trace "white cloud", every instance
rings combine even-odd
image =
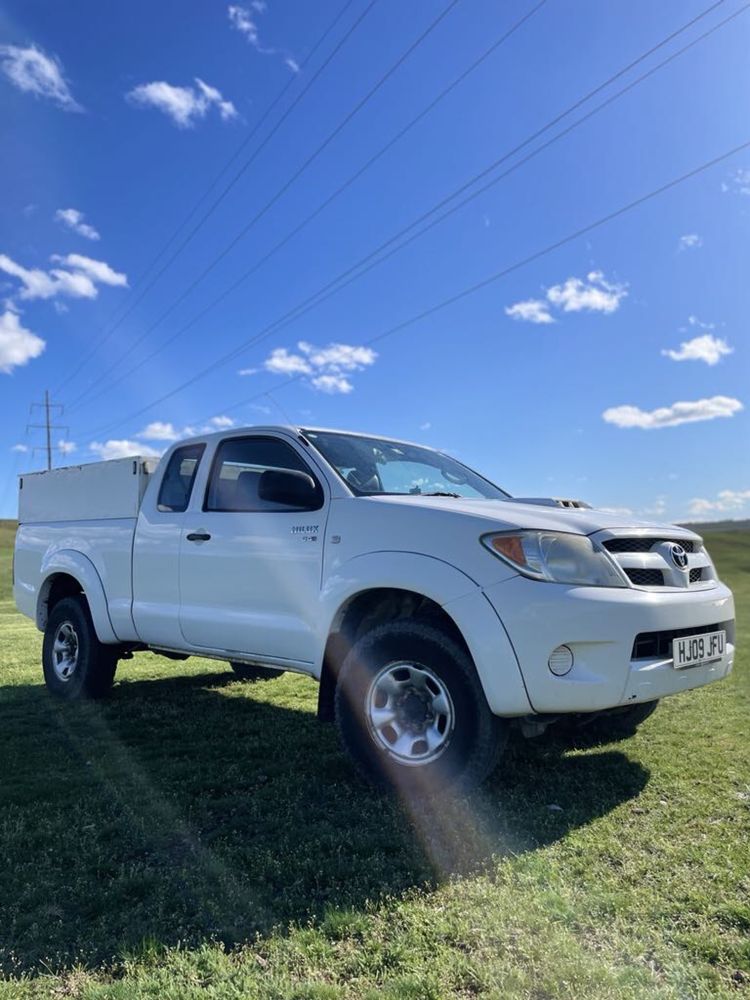
[[[0,373],[10,374],[14,368],[22,366],[40,355],[45,349],[45,341],[21,325],[18,313],[8,308],[0,316]]]
[[[222,430],[234,427],[235,421],[231,418],[225,415],[219,415],[210,418],[209,423],[210,427],[214,430]]]
[[[696,498],[692,499],[689,504],[689,513],[694,514],[703,514],[713,512],[734,512],[750,504],[750,489],[744,490],[734,490],[726,489],[719,492],[714,499]]]
[[[28,453],[29,449],[27,445],[21,443],[17,443],[11,447],[11,451],[17,453]]]
[[[298,62],[287,50],[265,46],[261,42],[255,15],[264,13],[267,5],[261,0],[255,0],[250,3],[249,8],[238,5],[229,5],[227,9],[228,16],[231,26],[243,35],[248,42],[259,54],[280,57],[291,72],[298,73],[300,69]]]
[[[713,331],[716,327],[715,323],[701,321],[696,315],[689,315],[687,323],[689,325],[678,328],[681,333],[689,332],[690,327],[691,328],[707,331]]]
[[[570,277],[563,283],[552,286],[545,291],[546,299],[531,299],[520,301],[504,309],[506,314],[515,319],[540,324],[548,324],[555,321],[550,309],[551,305],[565,313],[578,312],[596,312],[610,314],[616,311],[627,294],[627,285],[607,280],[602,271],[590,271],[584,279]]]
[[[159,421],[154,421],[147,426],[135,436],[146,440],[171,441],[174,440],[180,435],[172,423]]]
[[[723,192],[730,192],[746,196],[750,196],[750,168],[738,168],[731,174],[728,182],[722,182],[721,188]]]
[[[24,286],[19,295],[23,299],[50,298],[60,293],[62,289],[59,282],[48,272],[38,269],[27,269],[4,254],[0,254],[0,270],[19,280]]]
[[[171,442],[178,439],[213,433],[220,430],[226,430],[235,426],[235,420],[225,415],[218,415],[213,417],[206,423],[200,426],[187,425],[181,428],[176,428],[172,422],[156,421],[150,423],[141,431],[134,436],[139,440]]]
[[[353,385],[345,376],[338,374],[323,374],[311,378],[311,385],[318,390],[328,394],[347,394],[353,392]]]
[[[686,402],[677,402],[667,407],[663,407],[650,411],[645,411],[633,405],[624,405],[607,409],[602,415],[605,421],[622,428],[630,428],[653,429],[676,426],[686,423],[710,420],[721,417],[730,417],[743,409],[743,405],[739,400],[723,396],[715,397]]]
[[[423,431],[427,431],[427,430],[431,429],[432,425],[431,422],[427,421],[421,424],[420,423],[419,429]]]
[[[145,457],[160,457],[162,452],[140,442],[126,439],[111,439],[105,442],[91,442],[89,450],[103,460],[140,456]]]
[[[65,268],[57,267],[47,271],[36,268],[25,268],[4,254],[0,254],[0,270],[18,279],[23,286],[19,294],[21,299],[27,300],[40,299],[50,299],[60,295],[76,298],[95,299],[98,293],[97,283],[123,287],[127,286],[127,275],[114,271],[107,263],[76,254],[70,254],[66,256],[52,255],[51,262],[64,264]]]
[[[72,454],[77,450],[77,446],[74,442],[62,439],[58,441],[57,447],[61,454],[66,455]]]
[[[228,8],[228,17],[233,28],[238,31],[246,37],[249,43],[255,47],[259,47],[259,33],[250,11],[246,8],[236,5],[230,5]]]
[[[99,232],[92,226],[84,221],[84,214],[78,210],[73,208],[67,209],[58,209],[55,214],[54,219],[84,238],[97,242],[100,238]]]
[[[238,370],[238,374],[241,376],[250,376],[258,373],[259,369],[250,367],[252,368],[246,368]]]
[[[196,87],[175,86],[163,81],[155,81],[137,86],[125,96],[133,103],[142,106],[156,108],[168,116],[179,128],[188,128],[194,126],[195,122],[206,117],[211,108],[216,108],[222,120],[227,121],[237,117],[237,111],[232,102],[224,99],[220,91],[196,77]]]
[[[330,369],[336,371],[354,371],[373,364],[377,356],[375,352],[369,347],[334,343],[325,348],[317,348],[307,342],[299,341],[298,346],[299,350],[309,358],[311,364],[316,368]]]
[[[678,250],[682,251],[690,249],[700,248],[703,244],[703,238],[698,234],[692,233],[683,235],[679,238],[678,245]]]
[[[530,299],[518,302],[511,306],[505,308],[505,313],[509,316],[514,319],[531,322],[537,324],[547,324],[554,323],[555,321],[549,310],[547,303],[542,300],[536,299]]]
[[[72,253],[65,256],[53,255],[50,260],[63,264],[75,272],[86,275],[94,282],[115,287],[128,287],[127,274],[117,272],[106,262],[93,259],[79,254]]]
[[[585,281],[574,277],[568,278],[564,283],[548,288],[547,299],[565,312],[578,312],[582,311],[612,313],[618,309],[621,301],[627,294],[627,287],[623,284],[608,282],[601,271],[591,271]]]
[[[264,363],[264,367],[269,371],[275,374],[284,374],[288,375],[297,374],[308,374],[312,372],[312,366],[305,358],[299,355],[292,354],[285,348],[275,348],[271,353]]]
[[[702,361],[711,366],[717,364],[723,356],[731,354],[733,350],[724,339],[716,337],[711,334],[704,334],[687,341],[681,342],[679,350],[671,349],[662,349],[661,354],[675,361],[696,360]]]
[[[306,382],[315,389],[328,394],[347,394],[353,391],[353,385],[346,375],[370,366],[377,360],[377,353],[370,348],[362,345],[351,345],[335,342],[323,347],[318,347],[305,341],[300,341],[297,345],[298,353],[291,352],[286,348],[275,348],[264,363],[264,368],[272,373],[294,376],[307,376]]]
[[[75,100],[65,79],[61,63],[56,57],[47,55],[34,44],[24,48],[12,45],[0,45],[0,69],[14,86],[23,92],[48,99],[64,110],[74,112],[82,112],[82,108]]]

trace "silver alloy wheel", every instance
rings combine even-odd
[[[443,681],[428,667],[407,662],[395,662],[382,668],[371,683],[366,700],[367,719],[371,735],[375,742],[399,763],[411,766],[424,765],[437,759],[447,747],[453,732],[455,723],[455,712],[449,692]]]
[[[69,681],[77,668],[79,648],[78,637],[73,624],[66,621],[60,625],[55,636],[52,653],[52,665],[58,679],[63,682]]]

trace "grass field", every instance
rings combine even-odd
[[[734,998],[750,992],[750,533],[711,533],[710,548],[739,602],[739,660],[729,681],[664,702],[635,738],[618,743],[566,745],[553,739],[515,742],[489,785],[470,799],[409,809],[374,793],[356,778],[331,729],[315,722],[315,683],[293,675],[251,686],[236,682],[221,664],[197,660],[175,663],[144,654],[121,666],[113,696],[103,704],[56,705],[41,685],[40,636],[14,609],[10,593],[11,524],[0,524],[0,913],[0,998],[111,998],[420,998]]]

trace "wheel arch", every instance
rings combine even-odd
[[[477,583],[461,571],[437,558],[413,553],[377,553],[348,563],[337,577],[340,584],[349,583],[329,604],[328,626],[319,665],[320,686],[318,708],[319,718],[331,720],[338,668],[353,642],[370,627],[398,617],[410,617],[438,625],[469,652],[491,710],[498,715],[523,715],[532,712],[515,654],[499,617]]]
[[[109,644],[118,642],[110,620],[104,588],[96,568],[86,556],[73,550],[58,550],[42,567],[42,578],[38,592],[36,606],[36,625],[42,632],[46,627],[49,613],[57,602],[65,597],[80,595],[84,596],[88,605],[96,634],[100,642]]]
[[[339,668],[350,648],[359,638],[378,625],[407,618],[434,625],[446,633],[471,655],[467,642],[457,624],[438,602],[423,593],[402,587],[370,586],[357,591],[345,599],[338,608],[330,625],[322,662],[318,706],[318,716],[325,721],[333,721],[333,709],[335,690]]]

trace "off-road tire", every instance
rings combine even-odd
[[[118,660],[116,647],[103,644],[97,638],[86,599],[82,595],[64,598],[55,604],[49,615],[44,634],[42,660],[45,683],[50,693],[56,697],[67,700],[87,698],[101,698],[109,692],[113,684]],[[65,678],[60,663],[61,658],[54,646],[61,641],[61,636],[75,637],[75,661]]]
[[[235,661],[230,664],[236,677],[242,681],[251,682],[271,680],[281,675],[284,671],[280,669],[260,666]]]
[[[344,659],[339,672],[335,694],[335,719],[341,742],[367,779],[410,796],[437,796],[449,787],[464,791],[481,783],[494,768],[507,739],[509,723],[494,716],[488,705],[472,660],[466,649],[452,637],[433,624],[403,620],[375,627],[354,643]],[[373,683],[386,666],[407,663],[431,670],[449,694],[454,712],[451,737],[437,759],[421,763],[403,763],[396,759],[378,742],[368,719],[368,705]]]

